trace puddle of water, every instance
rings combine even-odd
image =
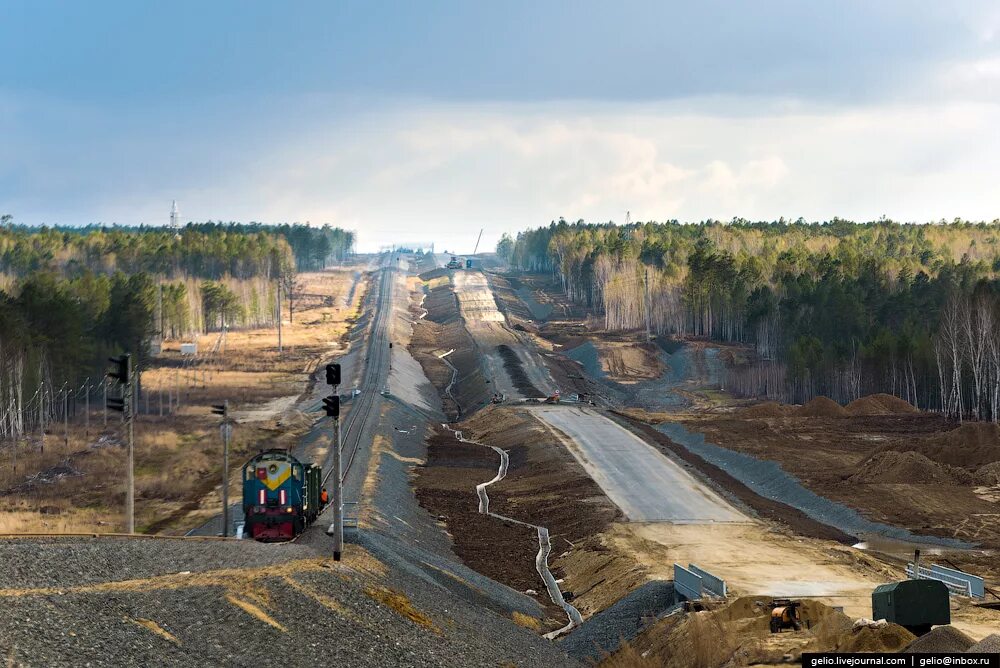
[[[858,537],[860,542],[852,546],[858,550],[876,552],[901,559],[912,560],[916,549],[921,550],[922,557],[932,556],[943,556],[955,551],[939,545],[930,545],[926,543],[896,539],[877,534],[865,534]]]

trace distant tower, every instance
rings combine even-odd
[[[172,200],[172,206],[170,216],[170,226],[175,233],[178,229],[178,209],[177,205],[176,200]]]

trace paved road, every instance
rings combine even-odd
[[[607,495],[625,514],[630,521],[703,524],[750,521],[746,517],[683,468],[633,434],[605,416],[588,409],[572,407],[543,407],[534,411],[539,417],[574,440],[569,450]]]

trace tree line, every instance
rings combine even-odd
[[[70,275],[86,270],[102,273],[111,273],[117,270],[129,274],[144,272],[173,277],[193,276],[217,279],[226,276],[245,278],[265,275],[275,278],[290,267],[299,270],[324,268],[329,262],[342,261],[353,252],[355,233],[328,226],[243,224],[215,222],[191,223],[177,229],[159,226],[131,226],[37,227],[13,225],[8,214],[0,218],[0,273],[23,277],[35,271],[47,269]]]
[[[24,434],[24,423],[44,409],[39,388],[60,388],[64,382],[76,388],[85,379],[103,377],[107,356],[129,350],[140,370],[147,363],[149,344],[155,337],[177,338],[225,327],[274,325],[280,283],[287,292],[297,270],[317,268],[345,258],[353,249],[353,233],[325,226],[193,223],[177,229],[145,226],[30,227],[12,224],[10,216],[3,216],[0,225],[0,412],[6,423],[0,426],[0,434]]]
[[[501,239],[496,251],[516,269],[554,274],[570,299],[602,314],[607,330],[648,328],[656,334],[703,337],[753,346],[752,362],[728,368],[725,386],[738,394],[802,402],[821,393],[843,402],[874,392],[891,392],[920,406],[973,417],[997,419],[1000,400],[1000,315],[996,312],[1000,286],[1000,224],[957,220],[923,225],[897,223],[886,219],[861,223],[839,219],[823,222],[777,220],[758,222],[737,219],[729,222],[600,224],[558,222]]]

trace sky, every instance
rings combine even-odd
[[[1000,218],[1000,5],[994,2],[738,0],[679,3],[662,0],[453,2],[433,1],[173,2],[0,0],[0,211],[25,224],[166,224],[175,198],[183,220],[329,223],[357,231],[361,251],[392,243],[436,243],[436,249],[470,253],[482,228],[481,249],[491,250],[500,236],[557,219],[603,221],[645,220],[890,218],[907,221]]]

